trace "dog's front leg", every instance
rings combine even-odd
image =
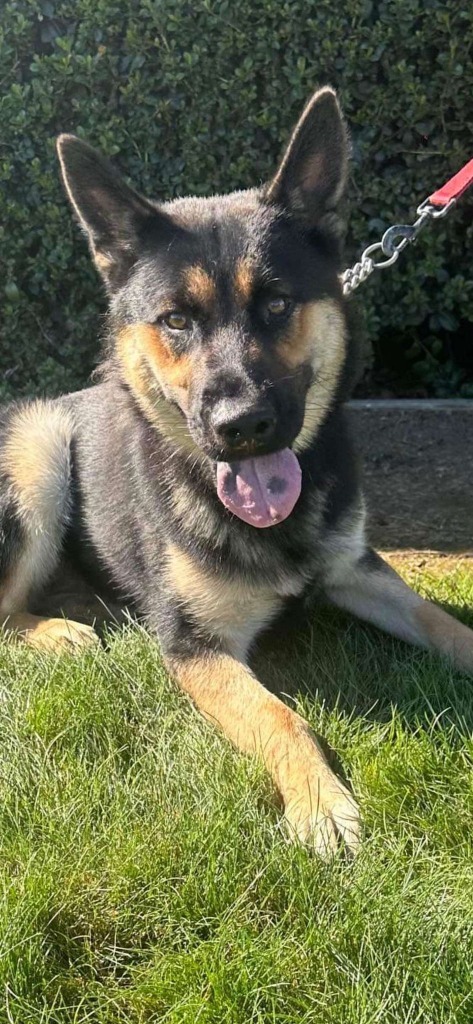
[[[326,588],[326,595],[332,603],[379,627],[387,632],[408,642],[436,652],[449,658],[457,669],[473,674],[473,631],[435,604],[419,597],[378,554],[368,549],[364,557],[355,564],[345,578],[333,580]]]
[[[335,850],[341,836],[352,853],[356,851],[359,841],[359,813],[355,802],[349,792],[330,768],[307,724],[301,717],[264,688],[245,665],[226,654],[209,651],[198,656],[185,658],[167,657],[167,665],[176,681],[191,697],[202,713],[222,730],[239,749],[246,753],[256,752],[262,756],[283,799],[286,819],[292,835],[311,845],[321,854],[326,855]]]

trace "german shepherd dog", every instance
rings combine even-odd
[[[436,606],[421,599],[366,545],[363,502],[341,405],[349,393],[355,359],[340,282],[339,205],[348,165],[346,132],[334,91],[325,87],[312,97],[296,126],[275,177],[263,187],[210,198],[181,198],[161,204],[147,200],[127,185],[107,160],[75,136],[61,135],[57,144],[65,188],[109,295],[109,331],[99,384],[59,399],[19,402],[3,410],[0,427],[0,621],[6,630],[39,648],[88,644],[98,639],[91,625],[33,614],[66,559],[94,584],[95,591],[136,610],[159,640],[168,671],[195,703],[242,751],[260,753],[281,795],[290,832],[324,855],[336,849],[341,840],[354,853],[361,837],[356,800],[331,769],[303,718],[263,687],[248,666],[249,653],[258,635],[291,603],[304,602],[313,593],[403,639],[449,656],[460,669],[473,670],[473,633]]]

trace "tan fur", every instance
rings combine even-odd
[[[258,586],[248,583],[240,576],[231,581],[221,572],[217,574],[203,568],[185,552],[173,544],[169,544],[166,553],[166,573],[169,586],[190,611],[203,628],[218,636],[227,643],[229,648],[236,656],[244,658],[254,638],[261,629],[271,621],[280,609],[282,602],[274,590],[264,585]]]
[[[215,283],[202,266],[197,264],[187,269],[184,276],[184,283],[187,294],[190,301],[205,309],[209,309],[216,302],[216,294]]]
[[[237,264],[234,278],[235,286],[235,292],[238,304],[243,307],[247,305],[250,301],[254,285],[254,268],[251,260],[242,258]]]
[[[289,331],[277,345],[277,352],[287,369],[295,369],[307,362],[311,361],[314,345],[316,339],[315,332],[317,325],[317,317],[321,317],[318,307],[323,303],[319,302],[309,303],[297,308],[293,315]]]
[[[199,458],[204,458],[191,436],[184,417],[166,398],[163,390],[171,393],[184,411],[187,401],[187,389],[190,382],[191,362],[188,357],[177,357],[173,355],[162,332],[152,325],[143,323],[126,327],[117,335],[116,348],[122,369],[123,377],[148,420],[181,446],[191,451]]]
[[[451,659],[455,667],[471,674],[473,670],[473,632],[460,622],[445,612],[439,607],[430,602],[423,601],[416,611],[416,618],[419,629],[430,649],[438,652]]]
[[[55,566],[68,516],[68,492],[70,473],[70,447],[73,431],[73,423],[69,413],[47,401],[38,401],[18,411],[13,419],[0,456],[0,470],[7,476],[10,495],[22,519],[25,537],[19,558],[3,585],[0,595],[0,625],[9,614],[24,610],[30,593],[37,587],[46,582]]]
[[[344,317],[337,302],[332,299],[323,299],[305,306],[303,319],[299,321],[299,330],[295,337],[284,340],[282,354],[290,368],[294,369],[305,361],[310,361],[314,369],[315,379],[308,392],[303,426],[293,445],[294,452],[300,452],[310,445],[321,422],[332,404],[346,356],[346,338]],[[291,345],[294,345],[294,358],[290,356]]]
[[[63,505],[67,489],[69,466],[69,448],[72,436],[73,426],[70,414],[50,402],[37,401],[18,411],[12,422],[0,456],[0,465],[2,472],[6,473],[17,500],[20,514],[29,520],[32,516],[38,529],[44,528],[47,522]]]
[[[62,651],[87,647],[98,643],[99,639],[93,628],[87,625],[63,618],[45,618],[25,613],[19,613],[9,617],[4,624],[5,631],[14,633],[20,639],[39,650],[54,653],[58,653]]]
[[[303,719],[265,689],[244,665],[223,654],[205,657],[171,662],[169,668],[179,684],[191,697],[199,709],[213,724],[217,724],[240,750],[261,755],[284,801],[286,819],[292,834],[313,844],[319,853],[327,854],[336,847],[339,834],[355,852],[359,838],[358,814],[355,803],[346,789],[330,769],[314,737]]]
[[[146,366],[152,370],[157,380],[173,391],[181,395],[186,392],[190,384],[191,364],[189,357],[185,355],[178,356],[172,351],[164,331],[160,330],[157,326],[145,323],[137,323],[124,328],[119,333],[117,341],[117,350],[121,361],[126,370],[130,369],[133,373],[133,383],[144,386],[147,376],[141,372]]]
[[[351,572],[328,585],[327,594],[331,602],[409,643],[423,647],[449,657],[456,667],[471,673],[473,669],[473,632],[437,606],[425,600],[412,590],[387,563],[378,570],[362,563],[352,566]]]
[[[100,272],[105,275],[109,272],[113,262],[112,258],[104,252],[94,249],[93,254],[94,260],[97,267]]]

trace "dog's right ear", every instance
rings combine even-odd
[[[88,238],[91,253],[110,293],[124,283],[142,248],[143,240],[153,231],[169,224],[169,218],[155,206],[130,187],[126,183],[110,162],[86,143],[73,135],[63,134],[57,139],[57,148],[65,189],[80,223]]]

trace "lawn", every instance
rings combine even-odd
[[[1,1023],[126,1022],[316,1024],[471,1024],[473,1017],[473,704],[470,681],[436,660],[335,613],[320,611],[292,666],[292,701],[337,751],[362,803],[366,837],[359,857],[350,864],[341,855],[328,864],[287,843],[269,780],[257,760],[241,757],[205,723],[165,676],[155,646],[141,629],[133,626],[110,637],[110,647],[76,658],[42,658],[23,647],[1,643],[1,904],[0,919]],[[421,591],[453,607],[463,620],[473,622],[473,571],[464,564],[438,571],[407,569]]]

